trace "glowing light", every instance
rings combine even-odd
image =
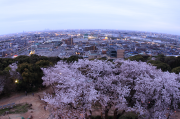
[[[15,58],[19,55],[14,55],[13,58]]]
[[[35,51],[32,51],[28,54],[30,55],[35,54]]]
[[[15,80],[15,83],[18,83],[18,80]]]

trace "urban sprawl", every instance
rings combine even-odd
[[[14,58],[20,55],[28,55],[35,54],[43,56],[54,57],[67,58],[73,55],[77,55],[90,59],[101,58],[106,57],[107,59],[126,58],[136,55],[143,55],[156,56],[160,54],[164,54],[166,56],[180,56],[180,36],[174,35],[157,33],[145,32],[130,31],[110,30],[101,30],[63,30],[49,31],[27,32],[20,33],[5,35],[0,35],[0,58]]]

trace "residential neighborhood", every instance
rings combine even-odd
[[[166,56],[179,56],[180,52],[180,36],[175,35],[155,33],[145,32],[130,31],[108,30],[102,30],[99,29],[95,30],[64,30],[52,31],[26,32],[14,34],[6,35],[0,35],[0,57],[5,58],[12,58],[16,57],[20,55],[28,55],[35,54],[43,56],[51,56],[55,57],[57,56],[61,58],[67,58],[73,55],[79,55],[85,58],[91,59],[105,57],[109,59],[123,58],[127,58],[136,55],[143,55],[156,56],[159,54],[163,54]]]

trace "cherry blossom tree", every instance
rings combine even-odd
[[[147,118],[157,118],[161,119],[168,118],[166,115],[167,114],[171,115],[177,108],[177,104],[180,98],[180,94],[179,90],[180,86],[179,81],[176,81],[179,75],[172,73],[167,72],[163,72],[155,67],[150,65],[143,62],[118,60],[114,62],[105,61],[97,60],[92,61],[86,60],[78,60],[78,62],[70,63],[69,64],[61,61],[57,63],[54,67],[46,68],[42,68],[44,73],[43,82],[44,85],[52,85],[54,90],[54,94],[48,94],[44,97],[44,101],[48,102],[49,106],[56,111],[53,111],[57,118],[87,118],[91,113],[93,105],[100,104],[103,112],[105,112],[105,119],[109,118],[108,117],[108,111],[113,108],[114,112],[114,119],[118,119],[124,112],[132,111],[136,112],[141,116],[146,115]],[[118,112],[123,109],[122,113]]]
[[[17,71],[16,70],[18,67],[17,63],[13,63],[8,66],[12,69],[10,70],[9,71],[11,76],[16,75]]]
[[[120,80],[120,82],[126,86],[128,85],[131,90],[129,97],[130,100],[128,102],[131,107],[133,107],[129,109],[135,110],[141,114],[149,114],[148,116],[151,118],[162,118],[162,119],[166,118],[166,114],[168,113],[169,115],[173,113],[178,107],[177,106],[178,101],[179,103],[180,95],[179,89],[180,85],[178,81],[177,82],[178,75],[177,75],[173,73],[166,72],[162,72],[161,70],[156,69],[156,67],[149,65],[151,64],[146,64],[145,62],[127,61],[118,61],[116,62],[121,62],[122,64],[120,68],[120,72],[122,72],[117,76]]]
[[[98,91],[99,96],[97,102],[101,104],[102,110],[105,114],[105,119],[109,118],[108,117],[108,113],[111,108],[113,108],[115,109],[114,116],[117,116],[117,119],[121,114],[117,115],[117,110],[124,110],[128,107],[126,105],[126,101],[125,97],[129,95],[129,89],[127,86],[123,86],[123,88],[120,82],[119,83],[117,76],[116,78],[116,73],[114,73],[114,69],[120,64],[113,64],[112,62],[97,60],[92,61],[86,60],[79,60],[79,65],[78,69],[82,71],[82,73],[89,77],[90,79],[91,77],[94,84],[95,89]]]
[[[55,95],[54,96],[50,95],[48,95],[43,99],[47,102],[55,109],[54,113],[56,116],[60,116],[62,118],[68,118],[66,119],[78,117],[84,118],[87,114],[87,111],[91,109],[92,102],[93,104],[97,99],[98,95],[96,90],[94,89],[93,84],[93,83],[89,81],[90,80],[83,75],[82,75],[80,71],[75,68],[77,66],[73,65],[69,65],[63,62],[58,62],[56,66],[54,68],[44,69],[42,70],[46,72],[44,77],[42,79],[44,80],[44,84],[49,85],[54,85],[54,91]],[[49,79],[53,79],[52,81]]]

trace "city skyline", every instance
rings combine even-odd
[[[180,18],[178,11],[180,11],[179,5],[180,1],[176,0],[169,1],[167,0],[150,0],[146,1],[140,0],[128,0],[124,1],[112,0],[97,0],[99,1],[91,0],[86,0],[88,1],[80,0],[75,1],[71,0],[62,1],[52,0],[51,1],[45,0],[35,0],[27,1],[19,0],[15,1],[11,0],[4,1],[0,1],[0,27],[1,25],[0,35],[6,34],[15,33],[26,31],[41,31],[47,29],[53,30],[66,29],[116,29],[121,30],[142,31],[164,33],[178,35],[180,35],[180,22],[178,21]]]

